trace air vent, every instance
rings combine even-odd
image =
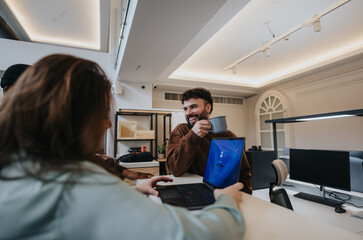
[[[182,94],[176,93],[165,92],[164,97],[165,100],[167,100],[180,101],[181,99]]]
[[[236,104],[243,105],[243,99],[241,98],[222,97],[217,96],[213,96],[213,101],[214,103],[231,104]]]
[[[214,103],[227,104],[236,104],[243,105],[243,98],[237,98],[218,96],[212,96],[213,100]],[[164,97],[165,100],[178,101],[182,100],[181,99],[182,94],[179,93],[165,92]]]

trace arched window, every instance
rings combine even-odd
[[[255,112],[256,116],[257,135],[257,139],[263,150],[273,150],[273,132],[271,123],[265,123],[265,120],[276,119],[282,118],[286,117],[287,107],[286,101],[285,101],[283,96],[279,92],[273,91],[268,91],[262,95],[257,103]],[[283,156],[282,151],[287,145],[287,139],[288,139],[284,124],[277,124],[277,136],[278,156]]]

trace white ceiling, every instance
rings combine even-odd
[[[346,1],[339,0],[216,0],[138,0],[120,69],[118,79],[125,82],[147,82],[157,84],[162,88],[179,88],[195,86],[204,86],[224,92],[233,92],[240,96],[250,96],[271,85],[307,71],[359,55],[363,52],[363,0],[352,0],[327,14],[321,18],[321,32],[314,33],[312,26],[308,24],[290,35],[289,40],[282,40],[270,46],[271,56],[267,58],[263,52],[259,52],[237,65],[235,75],[232,70],[222,71],[227,67],[307,22],[314,16]],[[97,30],[97,23],[85,19],[90,8],[90,0],[47,0],[47,4],[40,0],[7,0],[21,2],[29,5],[28,18],[37,24],[33,26],[59,39],[70,37],[92,39],[85,31],[90,25]],[[110,30],[110,11],[114,11],[109,3],[120,0],[99,0],[101,4],[99,38],[102,51],[109,51],[108,41],[114,30]],[[61,28],[55,28],[63,17],[73,17],[62,21]],[[265,23],[269,26],[275,37],[270,32]]]
[[[108,43],[110,7],[109,8],[110,0],[101,0],[101,2],[109,4],[100,4],[100,0],[46,0],[2,0],[0,4],[2,15],[5,14],[4,18],[19,36],[23,40],[30,40],[34,42],[39,42],[103,51],[107,51]],[[13,26],[16,21],[18,25]]]
[[[321,31],[315,33],[311,24],[290,35],[289,41],[282,40],[271,46],[271,57],[265,57],[265,53],[258,53],[245,61],[237,65],[235,75],[231,70],[222,71],[228,66],[243,57],[255,51],[274,39],[265,24],[266,21],[276,38],[284,35],[293,29],[309,21],[314,15],[319,14],[344,1],[332,0],[254,0],[250,1],[212,1],[220,3],[225,2],[219,9],[211,9],[207,17],[196,5],[186,1],[182,9],[173,1],[169,1],[167,8],[174,18],[165,18],[165,11],[162,7],[166,1],[152,1],[138,6],[129,40],[119,78],[124,81],[153,81],[159,85],[190,86],[206,85],[215,88],[239,92],[240,96],[248,96],[275,82],[283,80],[295,75],[363,52],[363,0],[352,0],[341,7],[327,14],[321,18]],[[192,29],[198,24],[202,24],[202,17],[206,18],[212,15],[209,21],[196,33],[192,33]],[[211,1],[196,1],[205,6]],[[180,44],[176,39],[184,38],[184,42]],[[138,65],[142,66],[139,70],[135,70]]]
[[[284,35],[310,19],[315,15],[323,12],[340,1],[324,0],[283,0],[273,1],[252,1],[235,16],[172,74],[173,78],[207,81],[213,80],[222,83],[229,82],[236,85],[259,87],[278,80],[296,72],[316,65],[342,55],[355,51],[363,46],[363,1],[357,0],[349,3],[321,18],[322,31],[315,33],[311,25],[303,28],[289,36],[289,40],[282,40],[271,46],[271,57],[267,57],[261,52],[244,61],[236,66],[236,75],[229,70],[223,72],[224,68],[241,58],[248,55],[274,39],[273,35],[269,31],[265,23],[267,23],[276,38]]]

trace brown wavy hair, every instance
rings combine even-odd
[[[203,99],[205,101],[205,105],[209,104],[207,103],[211,104],[211,109],[209,113],[210,114],[212,113],[213,109],[213,99],[209,90],[202,88],[199,87],[197,88],[190,89],[184,92],[181,97],[181,103],[184,104],[184,102],[192,98],[198,99],[199,98]]]
[[[68,55],[57,54],[44,57],[31,67],[27,69],[4,98],[4,103],[0,112],[0,171],[6,166],[14,162],[21,162],[25,160],[31,160],[40,163],[40,170],[36,175],[43,171],[50,170],[60,170],[65,169],[70,165],[77,165],[80,161],[93,158],[95,152],[99,149],[105,129],[104,124],[105,119],[109,117],[109,108],[111,99],[110,88],[110,82],[101,68],[95,62]]]

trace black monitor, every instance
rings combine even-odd
[[[296,180],[328,187],[351,191],[350,172],[349,152],[347,151],[314,150],[298,149],[290,149],[290,179]]]

